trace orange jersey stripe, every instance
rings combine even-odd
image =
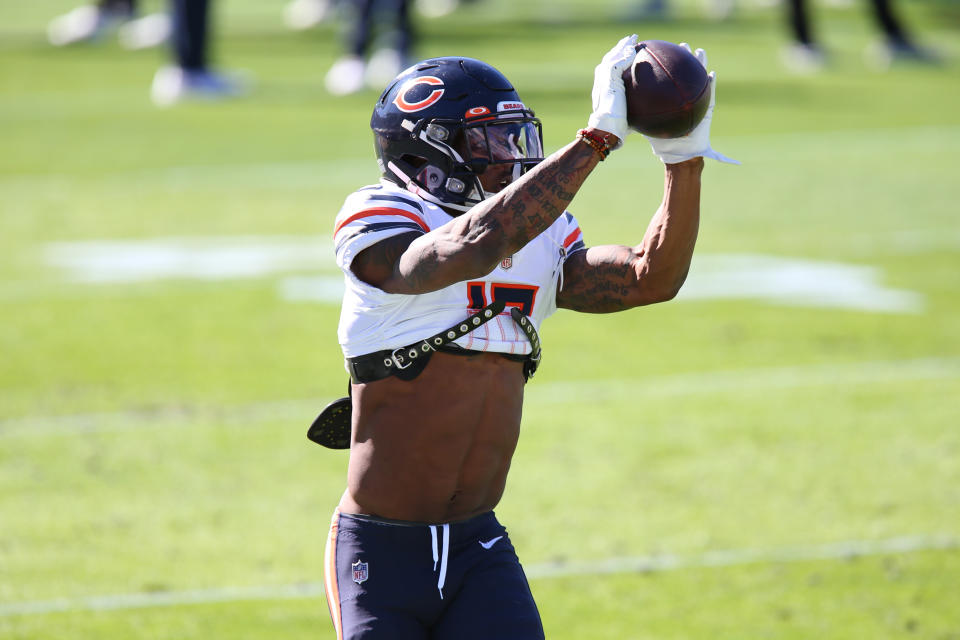
[[[338,507],[334,513],[325,549],[325,571],[324,580],[325,592],[330,616],[334,626],[337,640],[343,640],[343,631],[337,579],[336,554],[336,543],[340,511]]]
[[[572,244],[582,235],[581,230],[578,228],[568,235],[563,244],[564,248],[568,248]]]
[[[383,215],[398,215],[410,219],[419,225],[425,232],[431,231],[424,221],[414,214],[404,210],[388,207],[378,207],[376,208],[366,209],[350,216],[340,223],[336,225],[334,232],[334,237],[342,227],[356,220],[368,217]]]

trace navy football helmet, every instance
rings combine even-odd
[[[526,107],[509,81],[498,71],[486,63],[471,58],[443,57],[422,61],[403,71],[381,94],[371,118],[379,164],[385,178],[449,210],[463,212],[511,182],[543,159],[541,126],[533,111]]]

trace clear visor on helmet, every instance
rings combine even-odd
[[[540,161],[543,157],[540,134],[538,123],[511,119],[495,119],[468,125],[464,130],[467,148],[471,159],[485,159],[491,164],[513,163],[524,160]]]
[[[448,169],[441,168],[443,163],[421,163],[415,176],[417,184],[439,197],[450,206],[465,210],[515,181],[525,172],[543,160],[542,139],[540,124],[531,110],[517,109],[496,115],[469,120],[424,119],[415,126],[414,135],[447,156],[452,162]]]

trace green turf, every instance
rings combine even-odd
[[[735,299],[683,301],[604,317],[559,313],[544,327],[545,364],[527,390],[524,429],[500,513],[528,567],[549,638],[960,638],[958,547],[789,563],[776,550],[902,538],[960,541],[960,228],[958,222],[960,143],[960,10],[947,0],[919,0],[899,7],[918,32],[948,58],[944,66],[871,72],[860,55],[875,35],[862,7],[816,7],[818,29],[833,55],[827,71],[805,78],[784,73],[776,56],[783,40],[780,10],[744,3],[729,22],[705,21],[698,2],[676,2],[674,21],[647,24],[616,19],[631,3],[482,1],[449,18],[421,22],[423,56],[457,53],[486,59],[506,72],[544,121],[549,150],[569,141],[588,115],[592,66],[626,31],[705,47],[720,77],[713,146],[745,163],[740,167],[707,164],[699,255],[758,254],[875,268],[879,284],[923,296],[918,311],[882,313]],[[326,527],[344,483],[346,456],[309,445],[303,433],[314,412],[346,386],[336,339],[337,304],[284,302],[277,293],[281,277],[337,273],[332,263],[257,278],[205,281],[185,278],[109,285],[74,282],[48,258],[61,243],[263,236],[312,239],[327,253],[333,217],[347,192],[377,178],[367,125],[373,92],[336,101],[322,90],[323,73],[339,52],[335,26],[297,35],[281,27],[281,3],[230,0],[217,6],[216,60],[256,77],[254,93],[238,102],[154,110],[146,91],[163,52],[124,52],[113,42],[54,51],[42,40],[45,21],[72,6],[71,0],[43,0],[0,7],[0,522],[0,638],[332,638],[319,583]],[[658,201],[663,173],[639,136],[601,165],[572,205],[589,243],[637,243]],[[95,608],[100,595],[211,593],[230,587],[248,595],[217,603]],[[604,574],[600,566],[659,553],[694,559],[682,570]],[[745,564],[702,566],[695,559],[722,550],[770,553]],[[558,563],[599,568],[578,576],[548,577],[535,571]],[[39,610],[62,598],[64,611]]]

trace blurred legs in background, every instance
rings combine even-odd
[[[884,35],[884,40],[869,48],[866,53],[868,62],[885,69],[898,60],[931,63],[939,62],[937,55],[932,51],[924,47],[919,46],[912,37],[906,32],[902,23],[895,14],[890,0],[871,0],[874,17]]]
[[[134,17],[136,8],[134,0],[102,0],[98,4],[80,6],[63,15],[52,20],[48,26],[47,33],[49,42],[55,46],[64,46],[99,39]]]
[[[783,52],[783,62],[791,70],[798,73],[806,73],[818,71],[825,65],[825,55],[821,48],[814,42],[811,32],[809,17],[805,0],[788,0],[786,3],[788,22],[793,41]]]
[[[161,68],[155,75],[150,95],[157,106],[169,106],[186,99],[216,99],[237,96],[244,92],[243,84],[239,78],[210,70],[208,58],[209,0],[170,0],[173,29],[172,41],[175,64]]]
[[[333,64],[325,76],[325,86],[331,94],[339,96],[355,93],[367,88],[379,91],[411,62],[415,36],[410,13],[415,2],[420,15],[430,18],[446,16],[462,6],[480,0],[291,0],[284,9],[285,23],[292,29],[308,29],[328,20],[337,12],[346,20],[346,53]],[[732,2],[732,0],[714,0],[720,2]]]
[[[209,0],[169,0],[169,14],[159,13],[137,18],[137,0],[101,0],[98,4],[84,5],[52,20],[48,27],[48,40],[57,47],[98,40],[114,30],[118,30],[121,44],[129,50],[155,46],[171,40],[175,64],[161,68],[155,73],[151,89],[151,99],[159,106],[168,106],[187,98],[218,98],[234,96],[242,93],[240,79],[209,71],[207,55]]]
[[[165,43],[170,39],[172,31],[172,22],[170,14],[165,12],[157,12],[133,19],[120,27],[118,37],[121,45],[128,49],[133,50],[156,47]]]
[[[866,53],[868,62],[879,68],[888,68],[894,61],[903,60],[922,62],[937,62],[937,56],[932,52],[915,44],[894,12],[890,0],[870,0],[872,12],[883,35],[883,41],[869,48]],[[786,65],[792,70],[798,72],[813,72],[822,68],[826,61],[825,53],[816,40],[811,31],[809,14],[806,0],[787,0],[787,16],[793,43],[785,49],[783,58]]]
[[[409,13],[410,0],[351,0],[350,5],[347,50],[347,54],[336,61],[325,77],[326,88],[333,95],[346,95],[360,91],[366,86],[380,90],[409,64],[414,36]],[[385,31],[380,36],[388,44],[373,53],[367,62],[364,57],[373,46],[375,30]]]
[[[312,28],[330,19],[336,10],[340,0],[291,0],[284,9],[284,20],[289,29],[303,30]]]
[[[49,42],[55,46],[64,46],[97,40],[116,30],[122,46],[129,49],[138,49],[156,46],[166,41],[169,37],[171,30],[169,15],[162,13],[152,14],[137,19],[137,4],[135,0],[101,0],[98,4],[84,5],[52,20],[48,26],[47,33]]]
[[[658,21],[670,19],[669,5],[666,0],[641,0],[630,7],[624,15],[624,19],[638,21]],[[712,20],[725,20],[732,16],[736,8],[736,0],[701,0],[702,8],[705,15]]]

